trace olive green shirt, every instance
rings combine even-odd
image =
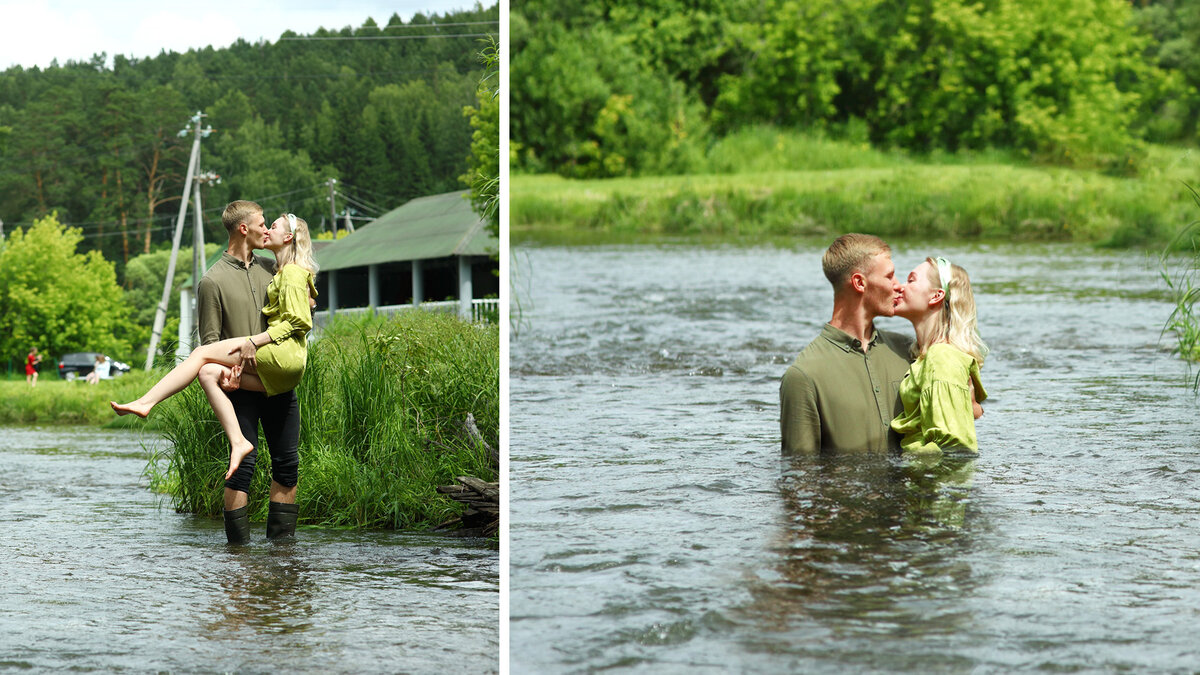
[[[200,342],[205,345],[221,340],[238,337],[247,337],[267,330],[267,320],[262,311],[266,301],[267,289],[275,274],[275,263],[272,259],[254,254],[248,267],[242,261],[226,252],[203,276],[197,290],[197,305]]]
[[[900,334],[873,329],[873,336],[865,353],[859,340],[827,323],[820,335],[804,348],[783,376],[780,387],[782,450],[784,454],[815,453],[822,451],[857,451],[886,452],[899,449],[899,436],[890,429],[890,422],[903,410],[899,397],[899,386],[909,369],[909,353],[913,340]]]

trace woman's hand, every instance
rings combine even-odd
[[[240,376],[243,369],[241,365],[235,365],[219,380],[219,385],[221,389],[227,392],[237,391],[240,387]]]
[[[984,411],[981,405],[976,399],[976,394],[974,382],[974,379],[969,377],[968,380],[972,402],[973,416],[976,420],[982,417]]]
[[[257,369],[256,357],[257,345],[248,337],[235,347],[228,352],[230,356],[235,356],[240,359],[242,365],[238,368],[243,368],[248,365],[255,370]]]

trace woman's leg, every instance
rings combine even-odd
[[[196,378],[205,363],[216,363],[229,366],[237,365],[241,361],[228,353],[237,346],[246,338],[233,338],[196,348],[187,358],[168,373],[143,396],[127,404],[110,403],[117,415],[134,414],[145,418],[156,404],[182,390]]]
[[[221,389],[220,380],[227,375],[227,368],[219,364],[211,363],[203,365],[198,375],[198,379],[218,420],[222,426],[231,444],[231,450],[228,470],[225,476],[226,481],[230,478],[245,457],[254,450],[254,445],[243,434],[233,406],[225,392]]]

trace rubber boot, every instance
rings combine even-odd
[[[266,529],[266,537],[270,540],[293,537],[298,517],[298,505],[270,501]]]
[[[237,509],[223,511],[225,530],[229,544],[241,545],[250,543],[250,525],[247,505]]]

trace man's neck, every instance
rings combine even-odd
[[[835,302],[834,311],[830,323],[834,327],[859,340],[865,353],[874,335],[873,316],[869,315],[861,305],[851,306],[842,306]]]
[[[253,258],[253,250],[249,245],[246,239],[242,238],[231,238],[227,247],[226,253],[242,261],[245,266],[249,266]]]

